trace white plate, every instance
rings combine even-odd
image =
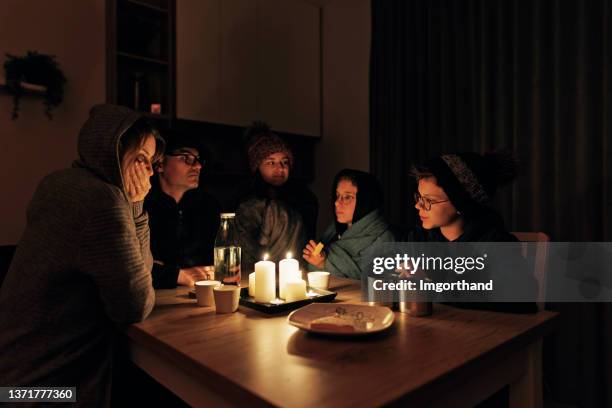
[[[333,335],[349,336],[369,334],[379,332],[387,329],[392,326],[395,317],[393,312],[388,307],[357,304],[341,303],[314,303],[295,310],[288,317],[288,323],[303,330],[318,333]]]

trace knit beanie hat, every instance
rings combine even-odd
[[[414,167],[412,173],[418,179],[427,174],[431,174],[436,177],[437,183],[445,192],[456,209],[467,216],[475,215],[478,211],[491,206],[492,200],[498,188],[512,181],[516,176],[518,167],[516,158],[508,150],[481,155],[473,152],[454,154],[446,154],[429,160],[422,166]]]
[[[289,160],[290,169],[293,165],[293,155],[288,145],[276,134],[271,131],[268,125],[263,122],[255,122],[244,132],[247,139],[247,151],[249,162],[250,171],[255,172],[261,163],[270,155],[276,153],[285,153]]]

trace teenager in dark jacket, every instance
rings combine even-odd
[[[248,143],[247,150],[252,177],[237,195],[236,222],[240,235],[242,251],[242,266],[252,270],[252,262],[260,260],[263,254],[267,253],[270,259],[276,261],[285,257],[287,252],[291,252],[295,258],[305,244],[307,236],[314,236],[318,211],[318,202],[316,197],[303,182],[290,178],[294,160],[292,151],[286,143],[263,123],[257,122],[247,132]]]
[[[510,182],[515,178],[517,167],[516,162],[511,154],[501,152],[482,155],[475,153],[449,154],[436,157],[413,169],[413,174],[418,182],[418,188],[415,194],[415,205],[422,223],[407,237],[406,241],[435,242],[517,242],[516,237],[508,232],[500,215],[492,208],[492,200],[499,187]],[[461,307],[479,308],[515,312],[537,312],[537,305],[531,302],[519,303],[496,303],[456,303]],[[516,268],[516,275],[507,278],[521,283],[519,286],[527,293],[535,293],[537,284],[533,276],[525,274],[525,267]],[[520,263],[523,259],[517,254],[515,261]]]

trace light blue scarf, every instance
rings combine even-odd
[[[329,244],[338,234],[334,222],[329,226],[321,238],[321,242],[325,243],[326,259],[325,264],[323,269],[336,276],[354,279],[361,279],[362,272],[359,266],[364,252],[371,246],[380,242],[394,242],[394,237],[388,225],[382,216],[379,210],[374,210],[362,218],[345,231],[341,238]],[[313,270],[318,269],[310,264],[308,270]]]

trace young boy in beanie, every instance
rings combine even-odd
[[[514,179],[517,166],[511,155],[504,153],[493,153],[482,156],[475,153],[446,154],[431,159],[422,166],[418,166],[413,169],[413,174],[418,183],[418,189],[415,195],[415,207],[418,211],[427,240],[440,241],[486,241],[490,242],[516,241],[515,237],[508,233],[499,214],[492,208],[491,201],[498,187],[508,183]]]
[[[506,152],[489,153],[484,155],[471,153],[447,154],[429,160],[422,166],[416,166],[412,172],[418,183],[418,188],[415,194],[415,206],[422,224],[409,235],[407,241],[429,242],[516,242],[517,238],[508,232],[499,213],[492,206],[492,200],[498,188],[510,182],[515,178],[518,166],[513,156]],[[460,304],[456,306],[492,309],[501,311],[522,312],[537,312],[536,303],[488,303],[482,304],[468,303]],[[521,273],[526,268],[517,268],[517,274],[509,278],[516,282],[521,281],[526,292],[535,293],[536,282],[534,276],[527,276]]]
[[[271,259],[285,257],[287,252],[292,252],[295,257],[303,247],[307,236],[314,236],[318,211],[318,200],[305,184],[291,178],[291,172],[294,162],[293,154],[288,145],[265,124],[261,122],[255,122],[247,131],[247,153],[252,177],[236,198],[237,225],[241,233],[243,257],[243,265],[248,266],[252,259],[260,260],[263,252],[267,252]]]

